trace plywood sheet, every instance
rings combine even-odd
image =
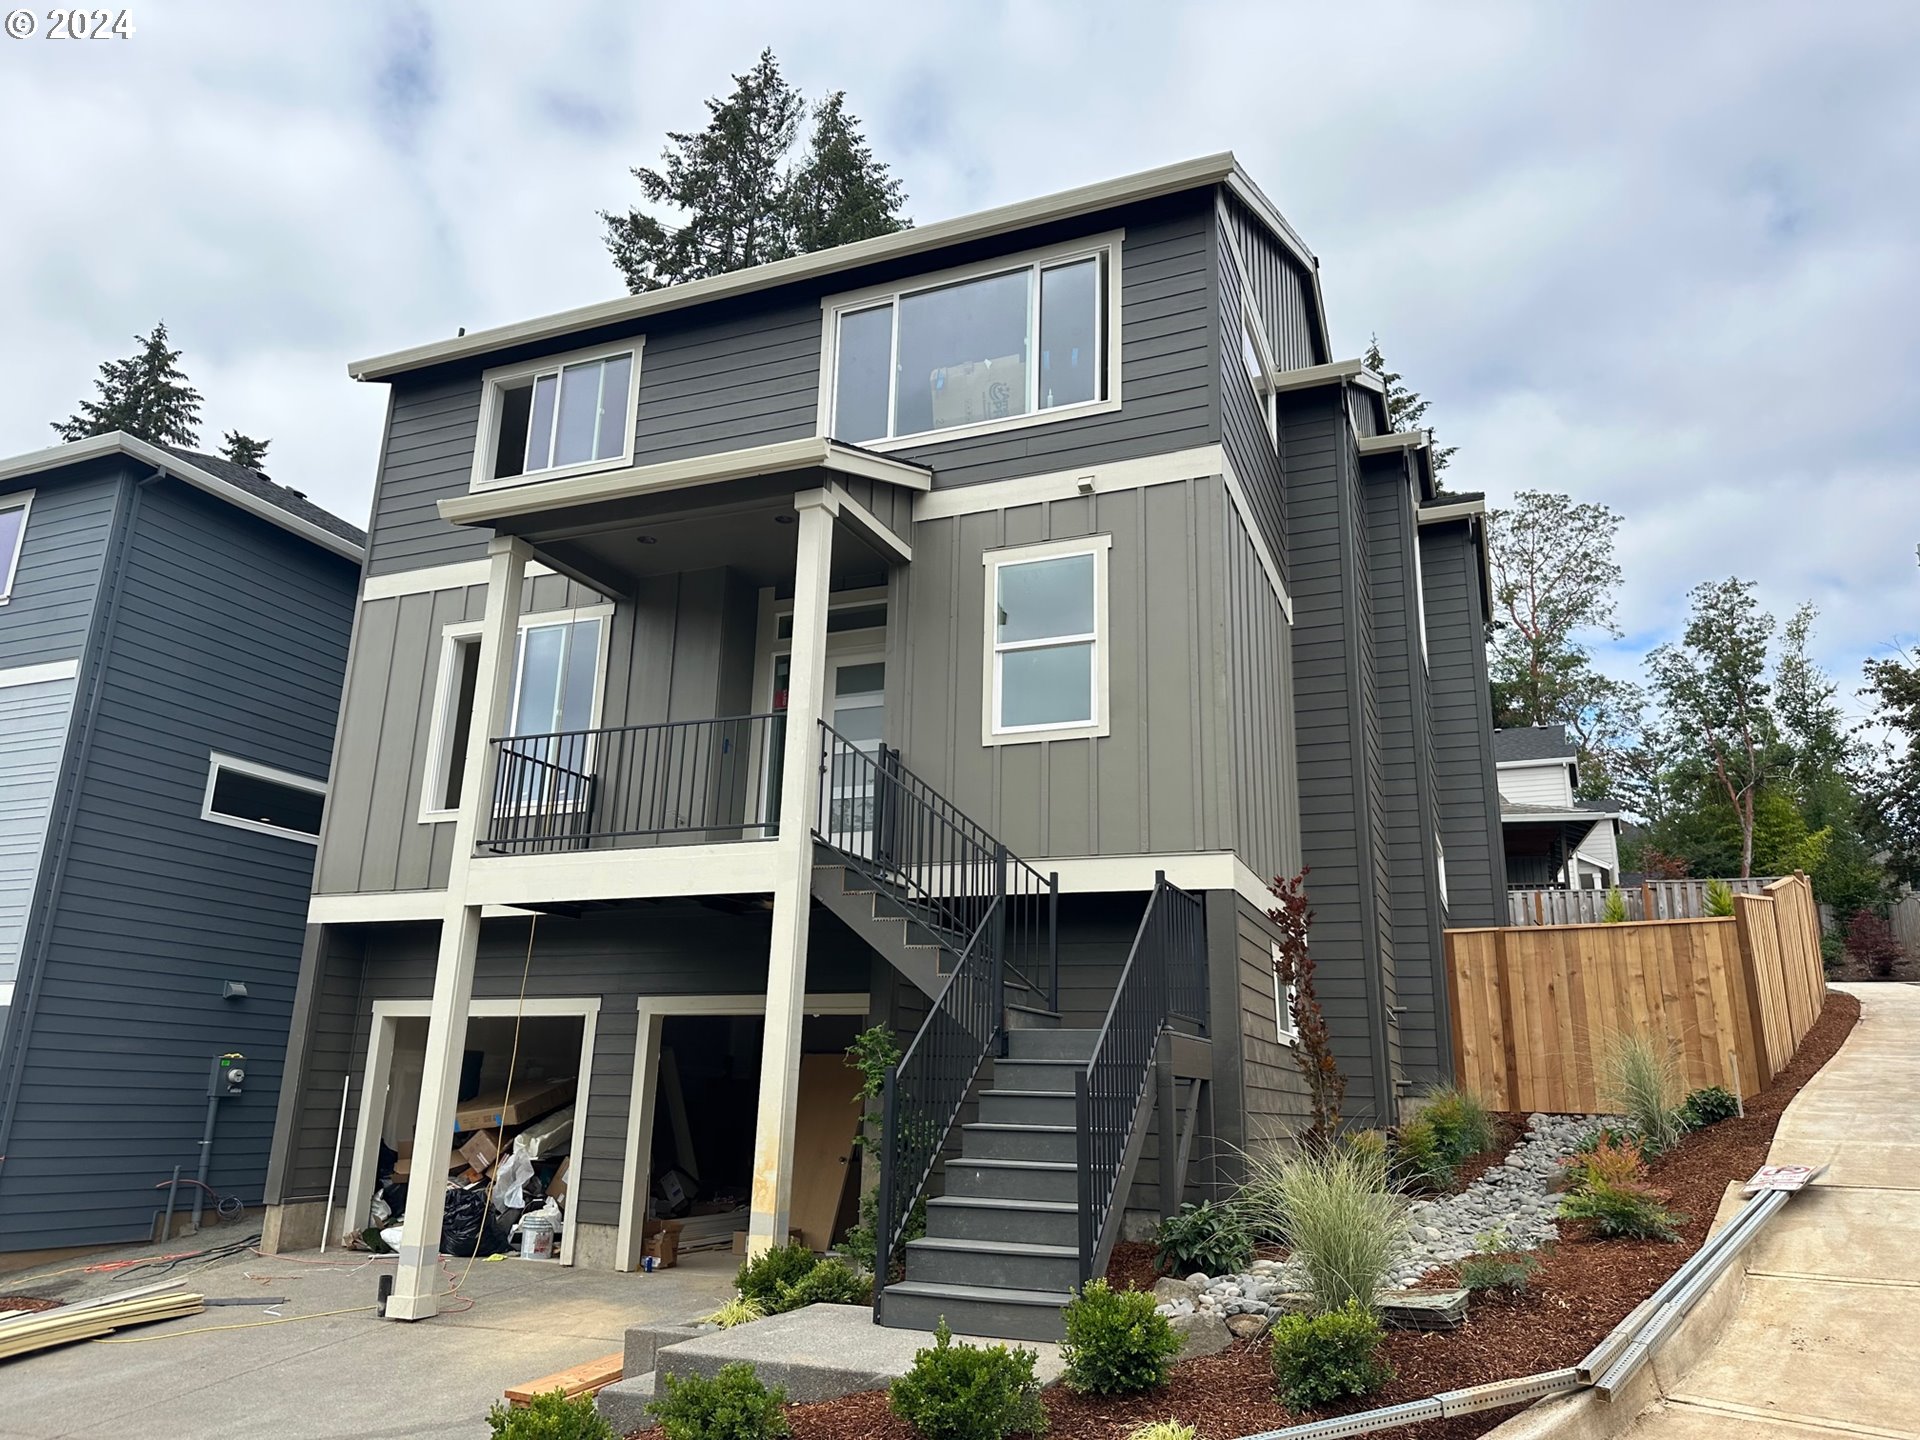
[[[802,1056],[795,1131],[790,1220],[792,1228],[801,1232],[808,1247],[823,1252],[831,1243],[833,1227],[840,1210],[843,1191],[853,1173],[852,1157],[860,1114],[856,1101],[862,1078],[839,1054]]]

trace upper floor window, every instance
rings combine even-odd
[[[1108,535],[1021,547],[987,554],[987,654],[985,743],[1092,737],[1108,733],[1107,586]]]
[[[912,283],[834,297],[826,303],[827,363],[823,366],[822,433],[846,442],[883,445],[924,436],[996,430],[1117,405],[1117,235],[921,278]]]
[[[29,491],[0,496],[0,605],[10,598],[18,570],[33,493]]]
[[[1260,318],[1250,304],[1243,307],[1241,334],[1241,358],[1263,416],[1270,437],[1277,442],[1277,393],[1274,367],[1270,359]]]
[[[477,486],[529,477],[542,478],[631,464],[634,448],[634,418],[640,366],[640,341],[487,371],[485,376],[481,428],[477,440],[473,483]]]
[[[202,818],[218,823],[308,842],[315,841],[320,831],[327,787],[324,782],[216,753],[211,754],[209,773],[203,799]]]

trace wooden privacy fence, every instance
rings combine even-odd
[[[1513,887],[1508,890],[1508,924],[1518,926],[1603,923],[1609,890]],[[1653,880],[1639,885],[1618,887],[1628,920],[1703,918],[1706,914],[1706,879]],[[1734,894],[1763,894],[1779,877],[1730,878],[1724,882]]]
[[[1501,1109],[1596,1114],[1611,1108],[1600,1095],[1602,1058],[1614,1038],[1629,1031],[1672,1046],[1684,1089],[1717,1084],[1751,1098],[1785,1067],[1820,1011],[1825,986],[1813,889],[1803,874],[1773,881],[1758,895],[1737,895],[1733,917],[1447,931],[1446,958],[1457,1083]]]

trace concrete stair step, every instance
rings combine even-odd
[[[1036,1341],[1059,1341],[1065,1333],[1061,1310],[1072,1298],[1070,1292],[971,1286],[907,1280],[887,1287],[882,1296],[881,1323],[886,1327],[933,1330],[943,1317],[956,1334]]]
[[[1000,1159],[1074,1163],[1077,1156],[1077,1130],[1071,1124],[987,1123],[978,1122],[962,1125],[962,1160]]]
[[[1099,1033],[1093,1029],[1077,1028],[1073,1029],[1055,1028],[1044,1030],[1020,1031],[1009,1035],[1009,1058],[1023,1060],[1046,1059],[1060,1059],[1077,1061],[1083,1064],[1090,1058]]]
[[[1078,1178],[1076,1165],[1070,1162],[986,1159],[961,1156],[945,1162],[945,1195],[952,1197],[996,1198],[1016,1202],[1033,1200],[1078,1204]]]
[[[655,1423],[647,1408],[656,1393],[656,1373],[650,1371],[645,1374],[620,1380],[602,1388],[595,1396],[595,1405],[598,1412],[612,1427],[617,1434],[626,1435],[646,1429]]]
[[[1048,1245],[1078,1245],[1078,1208],[1076,1202],[1021,1200],[986,1197],[946,1195],[928,1200],[926,1238],[1026,1242]]]
[[[906,1248],[907,1280],[993,1288],[1039,1289],[1049,1291],[1070,1289],[1080,1282],[1078,1246],[1012,1241],[928,1237],[910,1242]]]

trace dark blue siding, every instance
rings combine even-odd
[[[34,490],[19,566],[9,599],[0,608],[0,670],[77,658],[82,652],[93,613],[123,467],[115,463],[0,485],[0,495]]]

